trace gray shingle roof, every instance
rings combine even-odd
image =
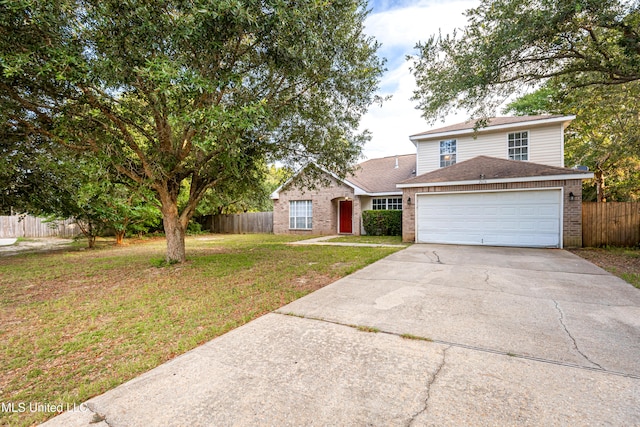
[[[488,118],[488,123],[487,127],[480,128],[480,130],[487,129],[497,126],[521,123],[529,123],[533,122],[566,117],[561,115],[537,115],[533,116],[498,117]],[[478,121],[478,119],[434,129],[413,135],[411,137],[417,137],[443,133],[469,130],[469,131],[473,130],[475,125]]]
[[[359,187],[369,193],[380,193],[399,192],[395,184],[415,176],[416,162],[416,154],[409,154],[368,160],[363,162],[358,165],[354,173],[346,177],[346,180]],[[398,167],[396,169],[396,158]]]
[[[502,159],[486,156],[479,156],[450,166],[438,169],[404,181],[400,184],[413,184],[468,181],[476,181],[482,179],[488,180],[497,179],[503,179],[571,175],[589,175],[592,173],[579,170],[545,165],[523,161]]]

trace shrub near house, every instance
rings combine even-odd
[[[363,212],[363,226],[367,235],[378,236],[398,236],[402,235],[402,210],[368,210]]]

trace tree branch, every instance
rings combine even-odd
[[[145,154],[128,130],[125,122],[116,115],[108,108],[100,102],[95,97],[88,88],[83,87],[82,89],[86,96],[90,105],[99,110],[118,128],[122,136],[130,147],[138,157],[141,162],[146,175],[150,178],[154,176],[154,172],[150,164],[149,164]]]

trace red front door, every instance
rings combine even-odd
[[[352,201],[349,200],[345,201],[339,201],[339,233],[352,233]]]

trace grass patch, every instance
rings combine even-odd
[[[213,338],[301,297],[398,250],[394,248],[315,246],[289,246],[286,242],[301,239],[296,236],[250,235],[207,235],[187,238],[187,263],[164,265],[165,239],[129,240],[126,246],[105,245],[94,251],[70,249],[64,251],[22,254],[0,258],[0,403],[21,403],[79,404]],[[0,425],[25,426],[39,423],[56,414],[26,412],[20,413],[0,412]]]
[[[619,277],[631,284],[635,287],[639,289],[640,289],[640,273],[621,273]]]
[[[434,341],[430,338],[422,337],[411,334],[406,333],[401,335],[401,337],[405,339],[416,340],[431,342]]]
[[[604,248],[590,248],[574,249],[570,251],[575,254],[593,263],[607,271],[621,278],[640,290],[640,249],[636,248],[628,248],[606,247]]]
[[[384,244],[401,245],[408,246],[408,244],[402,242],[402,236],[371,236],[365,235],[363,236],[342,236],[334,238],[329,240],[331,242],[358,243],[369,244]]]
[[[358,325],[353,326],[359,331],[364,332],[374,333],[378,333],[381,331],[377,328],[368,326]]]

